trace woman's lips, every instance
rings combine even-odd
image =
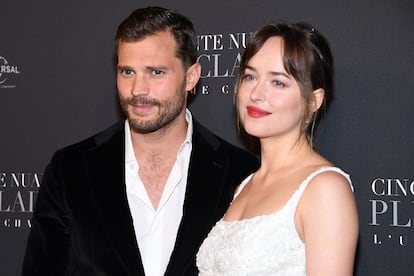
[[[256,107],[252,106],[247,106],[246,109],[247,109],[247,113],[250,117],[255,118],[259,118],[264,117],[271,114],[271,113]]]

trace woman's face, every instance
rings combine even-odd
[[[301,135],[301,127],[304,116],[304,106],[300,88],[296,80],[285,71],[283,64],[283,39],[280,37],[272,37],[266,41],[262,48],[251,58],[246,67],[239,88],[237,97],[239,117],[247,133],[251,135],[262,139],[271,137],[280,138],[282,137],[296,139]]]

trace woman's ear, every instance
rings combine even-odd
[[[191,91],[196,85],[200,78],[201,74],[201,67],[200,63],[194,63],[194,64],[190,66],[187,70],[186,75],[186,80],[185,91]]]
[[[324,101],[325,93],[324,89],[322,88],[318,88],[312,92],[313,94],[313,99],[311,105],[311,112],[315,112],[320,108]]]

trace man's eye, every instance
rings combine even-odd
[[[152,73],[154,75],[158,75],[156,76],[161,75],[164,73],[162,70],[161,70],[153,70]]]
[[[134,73],[133,70],[129,69],[123,69],[119,72],[121,72],[121,74],[126,75],[132,75]]]

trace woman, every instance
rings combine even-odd
[[[306,24],[269,24],[259,29],[243,53],[236,83],[236,103],[240,124],[247,133],[260,140],[261,167],[242,183],[236,192],[233,202],[222,219],[217,223],[201,246],[197,258],[197,264],[201,275],[352,275],[358,235],[358,222],[356,206],[349,176],[315,151],[312,146],[312,132],[322,110],[331,95],[333,72],[332,57],[327,40],[312,27]]]

